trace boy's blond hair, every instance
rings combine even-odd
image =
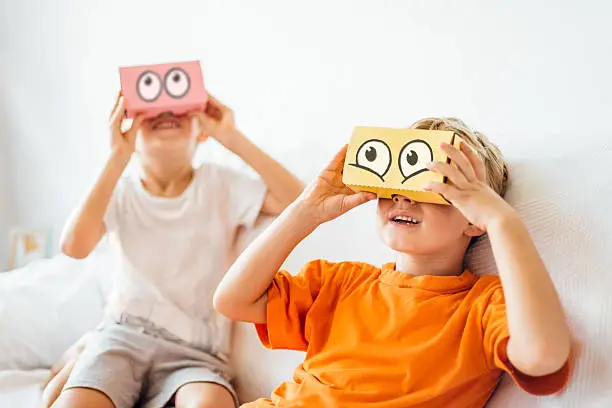
[[[501,196],[503,197],[507,189],[508,181],[508,166],[503,157],[501,152],[498,147],[494,144],[483,134],[469,128],[464,122],[457,118],[449,117],[443,117],[439,118],[426,118],[413,123],[410,128],[415,129],[452,131],[458,134],[478,155],[484,162],[486,169],[486,180],[488,185]]]

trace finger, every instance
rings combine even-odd
[[[219,100],[213,96],[214,95],[209,94],[209,101],[210,101],[217,107],[221,109],[230,109],[225,105]]]
[[[475,172],[477,179],[482,182],[486,182],[486,169],[483,161],[476,153],[467,143],[461,142],[460,146],[461,150],[470,162]]]
[[[223,112],[220,108],[209,101],[204,110],[204,113],[208,116],[220,122],[223,117]]]
[[[458,168],[449,164],[445,162],[432,162],[427,164],[427,167],[431,170],[444,176],[448,178],[453,184],[462,189],[466,189],[469,188],[469,182],[464,175]]]
[[[446,143],[442,143],[441,146],[442,150],[447,153],[449,157],[455,164],[464,175],[467,180],[473,182],[477,180],[476,174],[472,165],[468,158],[460,151],[454,146],[450,145]]]
[[[116,98],[115,103],[111,112],[109,116],[109,120],[114,116],[117,109],[120,104],[123,94],[122,95],[122,90],[119,90],[119,91]]]
[[[110,126],[115,130],[121,131],[121,124],[123,120],[124,116],[123,114],[125,110],[125,99],[120,95],[117,106],[113,112],[110,122]]]
[[[215,120],[216,119],[211,119],[211,117],[206,113],[202,111],[196,111],[191,114],[191,118],[195,118],[198,120],[199,130],[202,131],[208,131],[211,127]]]
[[[135,138],[145,118],[143,114],[138,114],[134,119],[130,128],[127,132],[126,136],[131,140],[131,139]]]
[[[348,148],[348,145],[344,145],[336,154],[332,160],[325,169],[325,171],[331,171],[335,173],[340,172],[343,168]]]
[[[447,184],[443,183],[434,182],[430,182],[424,186],[423,185],[423,190],[433,192],[441,195],[449,201],[453,203],[460,198],[461,192],[457,188]]]
[[[360,192],[355,194],[349,195],[344,198],[342,206],[343,208],[343,212],[349,211],[358,206],[364,204],[377,198],[376,194],[369,192]]]

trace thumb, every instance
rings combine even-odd
[[[144,115],[137,115],[134,119],[130,128],[130,129],[126,132],[125,137],[127,141],[132,142],[134,141],[142,123],[144,119]]]
[[[369,192],[361,192],[346,196],[343,201],[343,209],[345,212],[350,210],[365,203],[373,200],[377,198],[376,194]]]
[[[201,132],[203,132],[210,128],[210,125],[212,121],[209,116],[205,113],[200,111],[196,111],[191,114],[191,117],[196,119],[199,127]]]

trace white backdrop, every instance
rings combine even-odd
[[[0,237],[6,237],[11,225],[54,228],[56,242],[63,222],[78,200],[87,192],[108,154],[106,120],[118,87],[117,66],[194,59],[202,60],[207,88],[235,109],[239,125],[249,137],[306,181],[349,139],[353,125],[403,126],[426,115],[457,115],[499,143],[509,159],[518,179],[510,195],[527,210],[534,208],[530,225],[566,307],[577,342],[576,377],[565,396],[538,401],[519,392],[508,406],[571,407],[608,407],[612,363],[606,351],[611,338],[610,254],[609,179],[612,131],[608,122],[612,113],[612,4],[603,0],[423,1],[394,0],[216,1],[109,0],[102,2],[71,0],[0,0]],[[287,264],[293,272],[307,259],[358,260],[376,263],[391,259],[375,237],[373,210],[370,205],[324,227],[296,251]],[[241,342],[254,371],[242,370],[264,384],[249,391],[255,396],[264,395],[291,371],[298,359],[275,353],[271,360],[259,360],[262,348],[254,342]],[[214,143],[205,144],[198,159],[227,162],[240,168],[241,163]],[[0,271],[6,262],[5,238],[0,238]],[[262,361],[266,367],[286,367],[261,375]]]
[[[12,203],[9,196],[10,189],[8,185],[9,179],[9,164],[8,160],[10,156],[8,149],[8,133],[1,124],[2,128],[0,128],[0,270],[3,270],[8,259],[8,251],[9,243],[8,236],[9,226],[13,218]],[[7,119],[5,113],[5,108],[2,99],[2,95],[0,95],[0,124],[6,123]]]
[[[253,140],[305,180],[311,178],[341,144],[347,141],[355,124],[402,126],[426,115],[457,115],[495,139],[510,157],[539,154],[538,149],[554,149],[561,144],[589,144],[598,149],[610,144],[605,134],[612,109],[612,31],[608,19],[612,12],[612,5],[604,1],[517,0],[504,2],[468,1],[233,1],[149,1],[5,0],[0,3],[0,131],[3,167],[8,166],[8,180],[0,178],[1,187],[11,189],[7,198],[0,187],[0,236],[7,237],[8,217],[14,225],[53,228],[56,242],[63,222],[80,197],[89,189],[108,152],[106,120],[118,87],[117,66],[194,59],[201,59],[208,88],[236,110],[239,126]],[[364,252],[358,248],[379,248],[371,229],[360,234],[354,253],[346,254],[327,244],[318,255],[335,259]],[[229,155],[210,142],[201,149],[202,158],[224,161]],[[362,261],[376,261],[383,256],[384,250],[370,249]],[[372,210],[367,208],[350,216],[363,216]]]

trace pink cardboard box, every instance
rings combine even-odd
[[[119,68],[121,86],[126,103],[126,114],[128,118],[132,118],[137,114],[143,113],[147,117],[154,117],[164,112],[171,112],[178,116],[193,110],[203,110],[206,106],[208,99],[208,95],[204,87],[202,72],[199,61],[125,67]]]

